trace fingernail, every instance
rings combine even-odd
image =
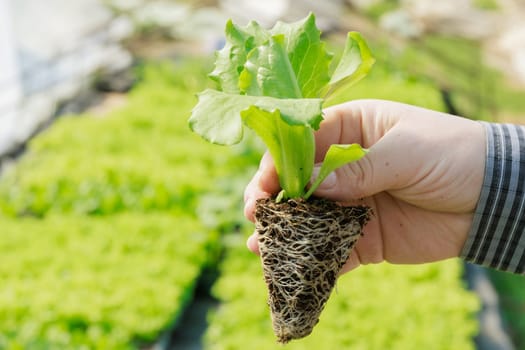
[[[321,189],[328,189],[332,188],[336,185],[337,179],[336,174],[333,172],[327,176],[319,186],[318,188]]]
[[[320,166],[316,165],[315,165],[313,169],[310,181],[310,184],[314,183],[317,178],[319,175],[320,170]]]

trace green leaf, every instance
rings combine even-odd
[[[305,199],[309,198],[311,195],[331,172],[344,165],[358,160],[365,156],[368,151],[364,149],[358,144],[351,144],[349,145],[331,145],[325,156],[325,157],[318,175],[309,190],[305,196]]]
[[[240,76],[240,90],[250,95],[268,95],[276,97],[297,98],[303,97],[312,98],[319,97],[330,79],[329,70],[332,56],[326,49],[325,43],[321,41],[321,33],[316,27],[314,14],[310,14],[306,19],[293,23],[278,22],[270,32],[273,36],[269,40],[258,47],[250,53],[244,69]]]
[[[314,137],[312,129],[307,127],[297,125],[291,126],[281,118],[281,113],[277,110],[270,112],[254,106],[252,106],[241,113],[244,122],[249,128],[253,129],[258,136],[262,138],[272,156],[279,179],[284,192],[282,197],[287,198],[298,198],[304,195],[306,185],[311,177],[314,163],[315,148]]]
[[[321,41],[321,33],[316,26],[314,14],[310,14],[306,19],[291,24],[278,22],[271,31],[274,35],[280,34],[285,36],[285,40],[284,44],[297,79],[297,82],[302,92],[302,97],[313,98],[320,97],[322,91],[330,79],[329,72],[332,55],[326,49],[325,43]]]
[[[228,21],[226,28],[226,46],[217,53],[215,68],[210,77],[218,82],[223,92],[207,90],[200,94],[198,103],[192,112],[189,122],[191,129],[210,142],[226,145],[238,143],[243,138],[243,121],[261,137],[278,163],[277,168],[284,198],[301,197],[313,168],[315,144],[312,132],[318,129],[322,119],[322,96],[330,95],[356,82],[367,74],[374,61],[366,44],[358,33],[349,33],[343,56],[330,79],[330,65],[332,58],[321,38],[321,33],[315,23],[315,16],[311,14],[304,19],[293,23],[278,22],[269,32],[254,22],[245,27],[239,27]]]
[[[237,143],[242,139],[243,131],[241,116],[241,112],[252,105],[267,111],[279,110],[282,119],[290,126],[303,126],[317,130],[322,120],[322,99],[280,99],[262,96],[253,96],[230,94],[208,89],[198,95],[198,103],[193,109],[189,122],[190,128],[209,142],[224,145],[231,145]]]
[[[371,69],[375,61],[365,41],[358,32],[350,32],[348,35],[344,51],[339,63],[336,68],[329,83],[329,90],[325,97],[325,99],[339,91],[348,88],[366,76]]]
[[[266,30],[262,28],[255,22],[250,22],[247,26],[243,28],[236,25],[230,19],[226,25],[225,33],[226,44],[221,50],[216,53],[215,69],[208,76],[218,83],[222,91],[229,93],[240,93],[238,84],[239,76],[247,59],[248,53],[257,46],[268,40],[270,34]]]
[[[290,62],[284,46],[284,35],[277,35],[272,37],[264,44],[251,51],[249,55],[243,71],[240,76],[239,83],[240,90],[248,95],[257,96],[269,96],[279,98],[302,98],[301,90],[298,84],[296,75]]]

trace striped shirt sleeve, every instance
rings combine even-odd
[[[487,153],[484,182],[475,213],[471,230],[461,253],[461,257],[468,262],[514,273],[525,274],[525,127],[516,125],[489,123],[483,122],[486,128],[487,142]]]

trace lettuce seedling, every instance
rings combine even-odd
[[[315,16],[311,14],[302,20],[294,23],[278,22],[272,29],[266,30],[253,20],[245,28],[228,21],[225,29],[226,44],[216,55],[215,70],[209,75],[218,85],[217,90],[207,89],[198,95],[198,101],[189,120],[190,128],[210,142],[225,145],[237,144],[243,138],[243,125],[254,130],[266,145],[274,161],[282,190],[277,201],[293,198],[308,199],[328,174],[346,163],[358,160],[367,153],[359,144],[345,145],[332,145],[327,152],[318,176],[307,189],[313,171],[315,158],[315,144],[314,131],[319,129],[323,116],[322,109],[324,101],[359,81],[368,73],[375,61],[365,41],[358,32],[348,33],[343,53],[337,65],[332,69],[333,55],[328,52],[315,22]]]

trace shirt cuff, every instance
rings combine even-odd
[[[487,153],[484,180],[480,196],[474,215],[472,226],[460,256],[468,262],[500,270],[521,274],[525,273],[525,127],[514,125],[482,122],[486,129],[487,145]]]

